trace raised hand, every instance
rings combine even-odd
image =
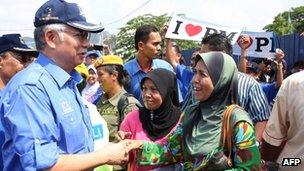
[[[240,36],[237,41],[238,44],[242,50],[244,50],[250,47],[252,43],[252,38],[248,35],[240,35]]]
[[[164,37],[167,31],[169,26],[167,25],[169,24],[165,24],[161,29],[160,32],[162,37]]]
[[[275,56],[278,62],[281,62],[285,56],[284,51],[278,48],[276,50]]]

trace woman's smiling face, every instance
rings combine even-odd
[[[162,102],[162,98],[160,94],[160,93],[157,88],[153,82],[153,81],[148,78],[146,78],[142,86],[142,96],[145,107],[150,110],[155,110],[157,109],[161,106]]]
[[[192,81],[194,91],[194,95],[196,99],[200,101],[204,101],[208,99],[213,91],[214,89],[214,87],[210,76],[207,68],[203,60],[199,60],[195,66],[194,70],[194,75]]]

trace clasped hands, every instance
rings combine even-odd
[[[113,161],[109,161],[108,163],[122,165],[126,164],[129,160],[129,153],[130,151],[138,149],[142,147],[143,143],[143,141],[141,140],[132,140],[130,139],[132,135],[130,132],[127,132],[119,131],[117,137],[121,140],[117,143],[109,143],[105,148],[113,149],[111,155],[114,160]]]
[[[118,135],[117,135],[119,140],[123,142],[128,151],[129,151],[141,148],[143,144],[144,141],[142,140],[133,140],[131,139],[132,135],[132,134],[133,133],[129,132],[118,131]]]

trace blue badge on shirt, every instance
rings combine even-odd
[[[94,125],[93,128],[93,136],[94,140],[100,139],[104,137],[103,132],[103,128],[101,124],[97,125]]]

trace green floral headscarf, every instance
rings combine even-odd
[[[221,128],[224,109],[231,104],[237,104],[237,99],[238,77],[237,75],[238,71],[235,63],[232,57],[224,53],[220,52],[211,52],[209,53],[200,54],[196,57],[205,63],[214,87],[214,89],[210,96],[207,100],[196,103],[188,107],[185,111],[186,116],[183,121],[184,131],[184,144],[186,148],[188,154],[193,156],[202,155],[206,155],[211,152],[218,148],[220,145]]]

